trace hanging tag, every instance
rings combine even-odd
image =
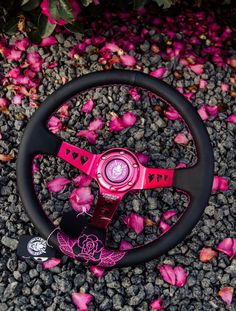
[[[24,235],[20,237],[17,249],[17,254],[19,257],[26,258],[32,258],[38,262],[42,262],[48,260],[48,258],[56,257],[56,250],[53,248],[48,246],[46,240],[38,236],[28,235]]]

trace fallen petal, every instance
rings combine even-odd
[[[124,129],[124,125],[121,119],[120,118],[119,119],[117,115],[113,114],[109,124],[109,130],[110,132],[115,131],[122,131]]]
[[[129,55],[122,55],[120,56],[121,64],[124,66],[132,67],[136,64],[136,60],[133,56]]]
[[[229,88],[229,84],[227,83],[222,83],[221,86],[221,91],[224,92],[228,92]]]
[[[224,240],[220,242],[216,249],[221,252],[225,253],[226,254],[230,257],[234,254],[232,254],[233,245],[234,247],[234,242],[232,238],[225,238]]]
[[[20,68],[18,67],[16,67],[14,68],[7,72],[8,73],[4,76],[12,78],[17,78],[20,73]]]
[[[206,262],[210,261],[213,258],[217,256],[217,252],[215,251],[211,248],[202,248],[199,255],[200,259],[200,261],[205,263]]]
[[[53,133],[55,134],[62,129],[62,123],[60,119],[54,116],[52,116],[49,120],[48,122],[49,130]]]
[[[220,290],[218,294],[219,294],[219,295],[226,304],[230,305],[232,301],[233,297],[234,289],[233,287],[226,287],[221,289]]]
[[[227,117],[226,121],[230,122],[231,123],[236,124],[236,114],[234,114],[230,115],[229,117]]]
[[[206,108],[207,107],[203,106],[198,109],[198,113],[203,121],[207,120],[209,116],[208,115],[206,109]]]
[[[42,263],[43,268],[45,269],[49,269],[54,267],[60,264],[61,260],[62,259],[56,258],[50,258],[50,259]]]
[[[9,60],[19,61],[21,59],[22,55],[22,51],[18,50],[13,50],[15,49],[11,50],[7,57],[8,61]]]
[[[89,99],[83,106],[81,110],[82,112],[89,113],[92,111],[94,105],[94,101],[91,99]]]
[[[13,103],[17,105],[21,104],[24,97],[22,94],[18,94],[20,95],[15,95],[13,98]]]
[[[132,213],[128,216],[125,216],[124,218],[124,222],[127,226],[128,227],[135,231],[136,234],[140,234],[143,230],[144,228],[144,224],[145,222],[143,217],[136,215],[138,214]]]
[[[189,68],[195,73],[199,75],[201,75],[204,71],[203,65],[201,64],[197,64],[195,65],[190,65]]]
[[[88,129],[89,130],[95,131],[98,130],[102,129],[104,125],[104,120],[103,122],[102,118],[98,118],[96,119],[91,122],[90,123]]]
[[[98,278],[103,276],[105,271],[106,270],[102,268],[97,266],[90,266],[90,269],[91,273],[98,277]]]
[[[124,114],[121,118],[123,124],[125,128],[130,127],[134,125],[136,123],[137,119],[134,113],[130,112],[128,112]]]
[[[56,177],[56,178],[50,181],[49,181],[47,185],[50,192],[58,192],[62,190],[67,184],[71,182],[70,180],[64,177]]]
[[[104,46],[100,51],[102,52],[107,51],[114,53],[119,51],[120,49],[118,45],[114,43],[112,43],[106,42]]]
[[[168,231],[171,227],[171,226],[166,223],[165,222],[161,220],[159,226],[162,231],[162,233],[164,233]]]
[[[161,79],[164,75],[166,71],[166,68],[165,67],[161,67],[151,72],[150,75],[157,78]]]
[[[219,107],[215,105],[213,106],[206,105],[205,108],[206,106],[206,110],[208,114],[212,116],[216,116],[217,115],[219,110],[218,108]]]
[[[124,240],[122,240],[120,244],[119,250],[128,250],[133,248],[132,244]]]
[[[176,169],[181,168],[186,168],[187,166],[184,162],[180,162],[176,167]]]
[[[207,85],[207,81],[202,79],[200,79],[199,83],[199,87],[200,89],[204,89]]]
[[[87,305],[89,304],[92,299],[92,295],[85,293],[78,293],[74,292],[73,294],[72,292],[72,300],[73,302],[76,306],[78,310],[79,311],[87,311],[88,307]]]
[[[138,93],[137,89],[135,88],[130,88],[129,91],[129,93],[134,101],[136,101],[140,100],[140,96],[141,97]]]
[[[161,275],[164,280],[165,281],[170,284],[173,285],[175,285],[176,281],[176,277],[175,272],[172,266],[168,264],[164,264],[159,267],[159,271]]]
[[[177,214],[178,213],[174,210],[170,210],[165,212],[162,214],[163,219],[167,220],[171,218]]]
[[[90,204],[93,202],[94,198],[95,197],[91,194],[91,190],[90,187],[82,187],[80,188],[76,188],[71,192],[70,197],[70,202],[71,206],[75,211],[80,212],[88,212],[90,208]]]
[[[74,185],[77,187],[86,187],[90,186],[91,182],[92,182],[92,178],[90,176],[84,175],[81,175],[77,176],[77,177],[73,179]]]
[[[24,38],[24,39],[16,41],[15,44],[15,48],[19,49],[19,50],[23,51],[27,50],[27,49],[29,46],[29,40],[28,38]]]
[[[136,153],[136,157],[137,156],[139,162],[143,165],[147,164],[149,160],[149,157],[147,155],[140,153]]]
[[[8,162],[14,159],[14,156],[10,154],[0,154],[0,161],[7,162]]]
[[[185,285],[187,276],[186,277],[186,273],[185,271],[182,267],[178,266],[174,268],[174,272],[176,277],[176,281],[175,284],[177,287],[181,287]]]
[[[40,44],[40,46],[44,47],[53,45],[57,43],[57,39],[53,36],[50,36],[46,38],[42,38],[42,40]]]
[[[184,133],[181,133],[177,134],[177,135],[174,140],[174,142],[178,144],[182,144],[184,145],[188,144],[189,140],[188,139]]]
[[[76,135],[78,137],[84,137],[90,142],[88,143],[95,144],[96,144],[96,140],[98,136],[98,134],[93,131],[89,130],[83,130],[79,131]]]
[[[162,304],[163,304],[163,299],[157,299],[153,300],[150,306],[152,306],[150,307],[156,310],[161,310],[165,309]]]
[[[5,98],[0,98],[0,108],[5,107],[8,105],[8,100]]]
[[[172,120],[181,120],[181,116],[179,114],[173,107],[169,106],[167,110],[164,111],[164,113],[167,118],[167,119]]]

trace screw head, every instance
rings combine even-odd
[[[105,160],[106,158],[106,156],[102,156],[102,160]]]
[[[124,153],[124,151],[120,151],[120,154],[123,155]]]
[[[138,166],[135,162],[133,165],[134,168],[137,168]]]
[[[131,186],[134,184],[130,181],[129,183],[128,181],[128,185]]]
[[[110,190],[113,191],[115,191],[116,190],[114,186],[110,186]]]
[[[98,179],[99,178],[101,177],[101,173],[98,172],[97,175]]]

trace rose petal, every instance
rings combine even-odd
[[[164,212],[162,215],[163,219],[167,220],[175,216],[177,213],[175,210],[171,210]]]
[[[188,144],[189,140],[188,139],[184,133],[181,133],[177,134],[177,135],[174,140],[174,142],[178,144],[182,144],[184,145]]]
[[[40,45],[40,46],[44,47],[53,45],[57,43],[57,39],[53,36],[50,36],[46,38],[42,38]]]
[[[0,108],[5,107],[8,105],[8,100],[5,98],[0,98]]]
[[[230,122],[231,123],[236,124],[236,114],[234,114],[230,115],[229,117],[227,117],[226,121]]]
[[[226,254],[230,257],[233,255],[232,252],[234,244],[234,242],[232,238],[225,238],[224,240],[220,242],[216,249],[221,252],[225,253]]]
[[[135,231],[135,232],[137,235],[141,233],[142,232],[144,228],[144,224],[145,222],[143,217],[136,215],[138,214],[132,213],[128,216],[125,216],[123,220],[124,220],[124,222],[127,226],[128,227]]]
[[[87,305],[89,304],[92,299],[92,295],[85,293],[78,293],[74,292],[73,294],[72,292],[72,300],[73,302],[76,306],[78,310],[79,311],[87,311],[88,307]]]
[[[118,116],[114,114],[114,116],[113,114],[109,124],[109,130],[110,132],[115,131],[122,131],[124,129],[124,125],[121,119],[119,118],[118,117]]]
[[[49,120],[48,122],[49,130],[53,133],[55,134],[62,129],[62,124],[61,120],[54,116],[52,116]]]
[[[91,193],[91,189],[88,187],[82,187],[80,188],[76,188],[71,192],[70,197],[70,202],[71,206],[75,211],[80,212],[88,212],[90,208],[90,204],[93,202],[94,198],[94,197]]]
[[[215,251],[211,248],[202,248],[199,255],[200,259],[200,261],[205,263],[206,262],[210,261],[213,258],[217,256],[217,252]]]
[[[218,190],[227,191],[229,188],[229,183],[228,179],[225,178],[220,176],[214,176],[213,184],[212,188],[212,192],[214,192]]]
[[[29,46],[29,40],[28,38],[24,38],[24,39],[16,41],[15,44],[15,48],[19,49],[19,50],[23,51],[27,50],[27,49]]]
[[[98,118],[96,119],[91,122],[90,123],[88,129],[89,130],[95,131],[98,130],[102,129],[104,125],[104,120],[103,122],[102,118]]]
[[[171,227],[171,226],[166,223],[165,222],[161,220],[159,226],[162,231],[163,234],[168,231]]]
[[[219,295],[226,304],[230,305],[232,301],[233,297],[234,289],[233,287],[226,287],[221,289],[220,290],[218,294],[219,294]]]
[[[91,99],[89,99],[83,106],[81,110],[82,112],[89,113],[92,111],[94,105],[94,101]]]
[[[136,123],[137,119],[134,113],[130,112],[128,112],[124,114],[121,118],[123,124],[125,128],[130,127],[134,125]]]
[[[22,51],[13,49],[11,50],[10,51],[8,55],[7,58],[9,60],[19,61],[21,59],[22,55]]]
[[[14,159],[14,156],[10,154],[0,154],[0,161],[7,162],[8,162]]]
[[[58,192],[62,190],[67,184],[71,182],[70,180],[64,177],[59,177],[55,178],[53,180],[49,181],[47,185],[50,192]]]
[[[138,93],[137,89],[135,88],[130,88],[129,91],[129,93],[134,101],[139,101],[141,97]]]
[[[174,268],[174,271],[176,279],[175,285],[178,287],[181,287],[185,285],[187,276],[186,277],[186,273],[185,271],[182,267],[178,266]]]
[[[106,42],[104,46],[100,51],[102,52],[107,51],[114,53],[120,51],[120,49],[118,45],[114,43],[112,43]]]
[[[18,94],[20,95],[15,95],[13,98],[13,103],[17,105],[21,104],[24,97],[22,94]]]
[[[227,83],[221,83],[221,91],[224,92],[228,92],[229,88],[229,84]]]
[[[206,105],[205,108],[206,106],[206,110],[208,114],[212,116],[216,116],[217,115],[219,110],[218,108],[219,107],[215,105],[213,106]]]
[[[149,157],[147,155],[140,153],[136,153],[136,157],[137,156],[139,162],[143,165],[147,164],[149,160]]]
[[[150,75],[157,78],[161,79],[164,75],[166,71],[166,68],[165,67],[161,67],[151,72]]]
[[[98,278],[103,276],[105,271],[106,270],[102,268],[97,266],[90,266],[90,270],[92,274],[94,274],[97,278],[98,276]]]
[[[159,267],[159,271],[161,275],[164,280],[165,281],[170,284],[173,285],[175,285],[176,281],[176,277],[175,272],[172,266],[168,264],[164,264]]]
[[[50,259],[42,263],[43,268],[45,269],[49,269],[54,267],[60,264],[61,260],[62,259],[56,258],[50,258]]]
[[[176,169],[181,168],[186,168],[187,166],[184,162],[180,162],[176,167]]]
[[[133,56],[129,55],[121,55],[120,57],[121,63],[123,66],[127,66],[132,67],[136,64],[136,60]]]
[[[203,106],[198,109],[198,113],[203,121],[207,120],[209,116],[208,115],[206,109],[206,108],[207,107]]]
[[[153,300],[150,306],[152,306],[150,307],[156,310],[161,310],[166,309],[162,306],[163,302],[163,299],[157,299]]]
[[[167,118],[167,119],[172,120],[181,120],[181,116],[179,114],[173,107],[169,106],[167,110],[164,111],[164,113]]]
[[[77,177],[73,179],[74,185],[77,187],[86,187],[90,186],[91,182],[92,182],[92,178],[90,176],[84,175],[81,175],[77,176]]]
[[[69,117],[69,110],[68,112],[69,108],[69,104],[63,104],[60,108],[59,110],[58,108],[57,114],[59,117],[64,118],[65,118],[65,119]]]
[[[124,240],[122,240],[120,244],[119,250],[128,250],[133,248],[132,244]]]
[[[206,80],[200,79],[199,82],[199,88],[202,89],[203,89],[207,86],[208,82]]]
[[[195,65],[190,65],[189,68],[195,73],[199,75],[201,75],[204,71],[203,65],[201,64],[197,64]]]
[[[4,76],[12,78],[17,78],[20,73],[20,68],[18,67],[16,67],[14,68],[7,72],[8,73]]]
[[[89,130],[83,130],[79,131],[76,135],[78,137],[84,137],[90,142],[88,143],[95,144],[96,144],[96,140],[98,136],[98,134],[93,131]]]
[[[231,258],[230,256],[231,261],[235,256],[236,258],[236,238],[231,239],[233,240],[233,245],[231,251]]]

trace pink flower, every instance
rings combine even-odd
[[[234,114],[230,115],[229,117],[227,117],[226,121],[230,122],[231,123],[236,124],[236,114]]]
[[[92,110],[94,105],[94,101],[91,99],[89,99],[83,106],[81,110],[82,111],[88,113],[90,113]]]
[[[159,271],[164,280],[165,281],[170,284],[178,287],[182,287],[185,285],[186,281],[186,274],[185,270],[181,267],[179,266],[173,267],[173,266],[168,264],[164,264],[159,267]]]
[[[167,118],[167,119],[172,120],[181,120],[181,116],[179,114],[173,107],[169,106],[168,105],[168,109],[164,111],[164,113]]]
[[[220,297],[221,297],[224,302],[226,302],[227,305],[230,305],[232,301],[234,292],[234,288],[232,287],[227,287],[220,289],[219,293],[218,293]]]
[[[206,107],[204,106],[203,106],[198,109],[198,113],[203,121],[207,120],[209,116],[208,115],[206,111]]]
[[[124,240],[122,240],[120,244],[119,250],[128,250],[133,248],[132,244]]]
[[[127,226],[128,227],[135,231],[136,234],[140,234],[143,231],[144,227],[144,218],[134,213],[132,213],[128,216],[125,216],[123,220],[124,220],[124,222]]]
[[[203,74],[204,70],[203,65],[201,64],[197,64],[193,65],[190,65],[189,67],[192,71],[198,75],[199,75]]]
[[[92,295],[85,293],[81,293],[83,292],[78,293],[74,292],[73,294],[72,292],[72,300],[73,302],[76,306],[78,310],[79,311],[87,311],[88,307],[87,305],[89,304],[92,299]]]
[[[58,192],[62,190],[67,184],[71,182],[70,180],[64,177],[58,177],[48,182],[48,188],[50,192]]]
[[[90,144],[96,144],[96,140],[98,136],[98,134],[91,130],[83,130],[79,131],[76,135],[78,137],[83,137],[87,139]]]
[[[122,122],[125,128],[130,127],[134,125],[136,123],[137,119],[134,113],[130,112],[125,113],[122,117],[121,116]]]
[[[15,44],[15,48],[19,49],[17,50],[26,51],[28,49],[29,45],[29,40],[28,38],[24,38],[24,39],[16,41]]]
[[[102,268],[97,266],[90,266],[90,270],[92,274],[94,274],[97,278],[98,276],[98,278],[103,276],[105,271],[106,270]]]
[[[4,76],[12,78],[17,78],[20,73],[20,68],[18,67],[16,67],[12,69]]]
[[[157,299],[153,300],[150,306],[152,306],[150,307],[156,310],[161,310],[165,309],[162,304],[163,304],[163,299]]]
[[[168,231],[171,227],[170,225],[165,222],[161,220],[159,226],[162,231],[162,235],[163,234]]]
[[[207,85],[207,81],[202,79],[200,79],[199,83],[199,87],[200,89],[204,89]]]
[[[126,54],[128,55],[121,55],[120,57],[121,63],[124,67],[129,66],[127,67],[132,67],[136,64],[136,60],[133,56]]]
[[[170,210],[168,211],[167,211],[162,214],[162,218],[165,220],[167,220],[175,216],[177,213],[175,210]]]
[[[211,248],[202,248],[199,255],[200,257],[200,261],[205,263],[206,262],[210,261],[213,258],[217,256],[217,252],[215,251]]]
[[[149,157],[147,155],[140,153],[136,153],[136,155],[138,159],[139,162],[143,165],[147,164],[148,160],[149,162]]]
[[[53,45],[57,43],[58,42],[56,38],[54,36],[50,36],[46,38],[42,38],[40,45],[40,46],[44,47]]]
[[[129,93],[134,101],[136,101],[140,100],[140,96],[141,97],[138,93],[136,88],[130,88],[129,91]]]
[[[17,105],[21,104],[24,97],[24,95],[20,94],[19,95],[15,95],[13,98],[13,103]]]
[[[232,259],[236,256],[236,238],[225,238],[224,240],[220,242],[216,249],[221,252],[225,253],[226,254]]]
[[[166,68],[165,67],[161,67],[151,72],[150,75],[157,78],[161,79],[164,75],[166,71]]]
[[[222,83],[221,86],[221,91],[224,92],[228,92],[229,88],[229,84],[227,83]]]
[[[187,145],[189,141],[185,134],[184,133],[181,133],[177,134],[177,135],[174,140],[175,143],[180,144]]]
[[[22,55],[22,51],[18,50],[12,49],[8,55],[7,58],[9,60],[19,61],[21,59]]]
[[[94,196],[91,193],[91,189],[88,187],[82,187],[80,188],[76,188],[71,192],[70,197],[70,202],[71,206],[75,211],[84,213],[89,211],[90,207],[90,205],[93,201],[94,200]]]
[[[48,122],[49,130],[53,133],[55,134],[62,129],[62,124],[61,120],[54,116],[52,116],[49,120]]]
[[[49,12],[48,0],[43,0],[40,6],[43,14],[47,16],[50,23],[53,24],[63,25],[68,24],[68,22],[62,19],[60,19],[56,21],[51,15],[50,10]],[[72,7],[73,11],[74,20],[75,20],[80,12],[80,8],[77,1],[75,0],[69,0],[70,3]]]
[[[96,131],[102,129],[104,125],[104,120],[103,122],[102,118],[98,118],[96,119],[91,122],[90,123],[88,127],[88,130],[92,131]]]
[[[92,182],[92,178],[90,176],[84,175],[78,175],[77,177],[73,179],[74,185],[77,187],[86,187],[90,186],[91,182]]]
[[[8,100],[5,98],[0,98],[0,108],[6,107],[8,104]]]
[[[226,178],[219,176],[214,176],[213,184],[212,188],[212,192],[214,192],[218,190],[225,191],[227,191],[229,188],[229,182]]]
[[[60,265],[61,259],[57,258],[50,258],[50,259],[42,263],[43,268],[46,269],[50,269],[58,265],[59,263]]]

